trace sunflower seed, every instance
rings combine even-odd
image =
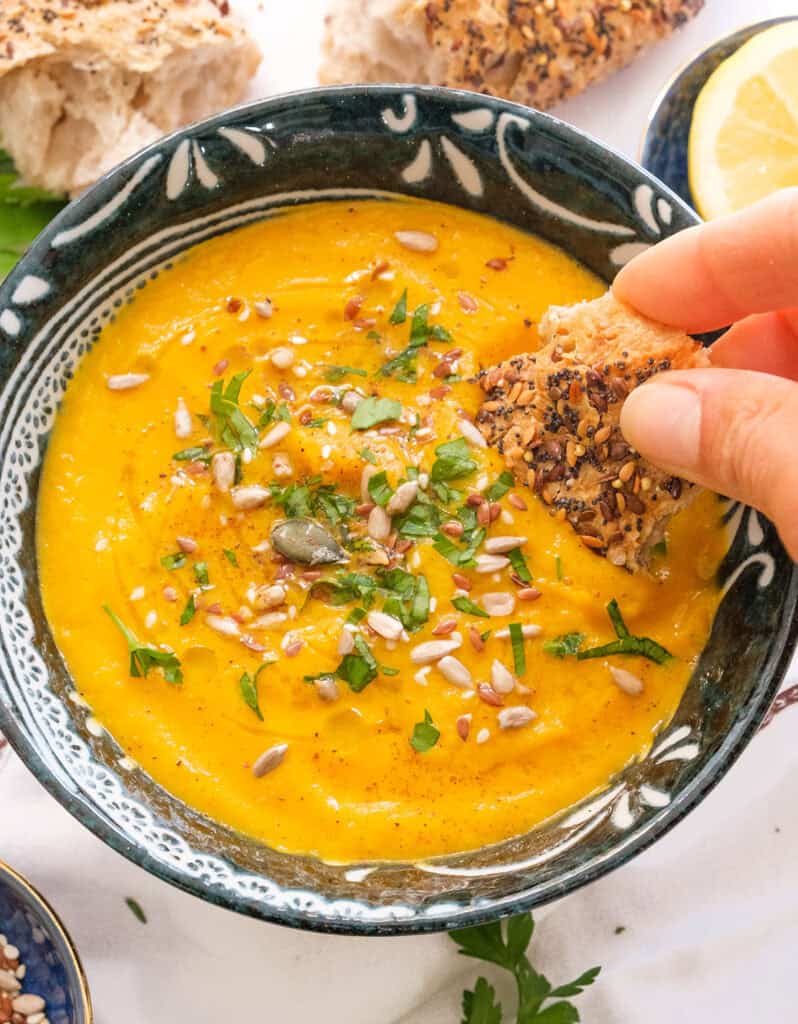
[[[260,755],[254,763],[252,767],[252,774],[257,778],[262,777],[275,769],[283,762],[288,748],[288,744],[282,743],[273,746]]]
[[[535,720],[537,716],[533,710],[523,705],[507,708],[500,711],[497,717],[500,728],[505,729],[519,728],[525,726]]]

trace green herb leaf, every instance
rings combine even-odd
[[[239,685],[242,698],[248,707],[253,710],[259,719],[263,722],[263,715],[260,707],[257,686],[259,676],[266,666],[265,664],[260,666],[252,677],[246,672],[243,673],[239,681]]]
[[[501,1006],[495,1002],[495,990],[484,977],[479,977],[477,981],[473,992],[468,990],[463,992],[462,1001],[462,1024],[501,1024],[502,1018]]]
[[[377,458],[373,451],[366,447],[365,447],[359,451],[360,458],[370,463],[373,465],[377,465]]]
[[[169,652],[140,643],[133,632],[127,628],[107,604],[102,607],[126,639],[130,656],[129,669],[130,676],[135,678],[146,677],[152,667],[159,667],[163,672],[164,678],[167,682],[177,684],[182,682],[183,678],[180,661],[174,653]]]
[[[237,557],[234,551],[230,549],[223,549],[223,555],[232,566],[237,568],[238,564]]]
[[[451,937],[460,948],[461,954],[495,964],[511,973],[515,981],[518,995],[517,1024],[576,1024],[580,1018],[576,1007],[565,999],[578,995],[597,978],[600,968],[594,968],[585,972],[573,982],[554,988],[545,976],[533,968],[526,952],[535,927],[530,913],[510,918],[506,927],[506,942],[499,922],[452,932]],[[495,1002],[495,992],[483,978],[479,978],[473,992],[465,992],[463,999],[463,1024],[501,1024],[501,1008]]]
[[[435,537],[439,532],[443,516],[439,509],[435,505],[419,495],[417,499],[405,514],[395,520],[394,524],[399,535],[404,538]]]
[[[355,607],[349,614],[346,621],[349,624],[357,625],[364,619],[367,613],[365,608],[360,607]]]
[[[200,586],[205,587],[209,585],[209,577],[207,563],[203,562],[196,562],[194,565],[194,575],[196,583]]]
[[[618,640],[605,645],[581,651],[577,654],[577,660],[585,660],[616,655],[631,655],[641,656],[661,665],[673,658],[670,652],[657,642],[647,637],[634,636],[629,632],[619,608],[617,600],[613,599],[607,606],[607,610]]]
[[[325,368],[324,376],[325,380],[331,383],[339,383],[346,375],[354,375],[363,377],[367,377],[367,371],[360,368],[344,365],[330,365]]]
[[[196,608],[194,594],[190,594],[179,621],[181,626],[187,625],[193,618],[196,612]]]
[[[277,404],[271,399],[266,402],[261,412],[258,424],[259,430],[269,426],[276,420],[290,422],[291,416],[287,404],[284,402]]]
[[[147,924],[147,918],[140,904],[133,898],[129,897],[125,899],[125,903],[139,922],[143,924]]]
[[[239,407],[240,392],[243,384],[252,371],[248,370],[234,375],[226,386],[223,379],[214,382],[210,394],[210,407],[212,415],[212,427],[218,442],[235,451],[240,451],[246,448],[253,450],[257,448],[258,440],[258,431]]]
[[[394,399],[371,396],[362,400],[357,406],[351,420],[352,430],[363,430],[368,429],[381,423],[398,419],[402,411],[401,403]]]
[[[423,721],[416,723],[414,727],[410,742],[411,746],[419,753],[426,753],[436,745],[440,737],[440,731],[434,726],[432,718],[428,710],[425,710]]]
[[[558,581],[562,581],[564,577],[562,561],[559,554],[555,556],[555,561],[556,577]]]
[[[517,623],[509,623],[509,631],[512,647],[515,674],[520,677],[526,672],[526,662],[524,646],[524,638],[521,624]]]
[[[186,555],[182,552],[177,552],[162,557],[160,560],[161,565],[171,572],[184,566],[186,562]]]
[[[392,325],[399,325],[405,322],[407,314],[407,304],[408,292],[406,287],[400,298],[396,304],[390,316],[389,321]]]
[[[498,501],[507,494],[514,484],[514,479],[512,475],[509,471],[503,471],[497,479],[484,493],[488,501],[493,502]]]
[[[432,484],[466,477],[478,469],[478,464],[471,456],[471,450],[467,442],[463,437],[440,445],[435,448],[436,459],[432,467],[430,478]]]
[[[485,536],[485,529],[478,529],[472,533],[465,548],[461,549],[446,536],[442,534],[437,534],[434,539],[433,548],[453,564],[464,568],[473,566],[476,551],[483,541]]]
[[[463,613],[485,618],[489,618],[489,614],[479,606],[465,596],[460,596],[452,599],[452,603],[455,608]]]
[[[211,459],[211,455],[207,448],[199,446],[187,448],[173,454],[171,458],[175,461],[183,461],[208,463]]]
[[[339,678],[348,683],[353,692],[360,692],[378,675],[378,668],[377,663],[370,649],[361,636],[354,637],[355,652],[345,655],[335,674]]]
[[[384,665],[380,665],[379,669],[381,673],[386,676],[395,676],[400,673],[400,669],[395,667],[391,667]]]
[[[0,281],[13,268],[30,244],[65,204],[65,199],[40,189],[22,185],[9,155],[0,150]]]
[[[585,634],[576,632],[572,632],[567,634],[561,635],[544,642],[543,646],[543,650],[547,653],[559,658],[564,658],[569,655],[576,655],[585,639]]]
[[[386,506],[394,491],[387,482],[387,475],[385,471],[381,471],[368,479],[368,492],[372,500],[378,505],[382,506]]]
[[[532,575],[529,570],[524,556],[520,548],[515,548],[507,552],[507,557],[510,561],[514,573],[525,583],[531,583],[533,579]]]

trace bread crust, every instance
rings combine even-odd
[[[79,192],[114,163],[167,132],[237,101],[261,60],[259,50],[230,12],[227,0],[95,0],[9,0],[0,5],[0,134],[26,181],[56,191]]]
[[[560,520],[569,522],[587,548],[634,572],[647,568],[651,547],[661,539],[669,520],[694,498],[699,488],[654,466],[635,452],[620,431],[620,410],[629,392],[660,371],[710,365],[706,350],[683,332],[649,321],[621,303],[610,292],[595,301],[549,310],[538,327],[543,345],[537,353],[518,356],[482,372],[480,382],[487,395],[476,420],[489,444],[497,446],[517,480],[532,489]]]
[[[480,91],[546,109],[628,64],[642,49],[667,36],[702,9],[705,0],[430,0],[396,0],[374,4],[340,0],[328,20],[321,77],[323,82],[384,81],[391,70],[395,81],[403,63],[411,65],[419,81]],[[379,46],[380,32],[398,42],[392,62]],[[380,19],[379,32],[361,28],[357,18]],[[409,59],[413,46],[425,50],[420,59],[402,61],[399,50]],[[370,38],[372,51],[353,40]],[[412,27],[415,33],[397,32],[396,26]]]

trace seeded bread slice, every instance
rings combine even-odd
[[[568,521],[588,548],[633,572],[647,568],[651,547],[661,539],[669,519],[693,500],[698,488],[661,470],[640,457],[626,442],[619,427],[621,405],[630,391],[660,371],[710,365],[705,349],[683,332],[648,320],[616,300],[610,291],[601,298],[569,307],[552,307],[538,325],[542,346],[536,353],[520,355],[483,372],[479,378],[487,397],[476,419],[488,443],[497,447],[518,481],[530,487],[561,521]]]
[[[628,65],[642,50],[666,37],[700,11],[705,0],[472,0],[334,0],[327,15],[321,83],[396,82],[430,83],[474,90],[505,97],[543,110]]]

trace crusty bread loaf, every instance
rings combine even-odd
[[[151,0],[2,0],[0,7],[0,138],[26,182],[57,192],[78,193],[122,159],[167,132],[224,108],[239,99],[260,60],[259,51],[230,13],[226,0],[175,0],[167,3]]]
[[[497,446],[517,479],[534,490],[559,518],[570,523],[587,547],[634,572],[647,567],[651,547],[660,540],[669,520],[695,496],[696,487],[649,463],[628,446],[619,427],[621,406],[628,393],[659,371],[710,365],[706,351],[683,331],[652,322],[619,302],[610,292],[595,301],[550,309],[538,327],[543,346],[534,354],[520,355],[483,372],[480,381],[487,395],[476,420],[489,443]]]
[[[411,82],[465,88],[502,96],[541,109],[547,108],[626,65],[646,46],[665,37],[701,9],[704,0],[477,0],[336,0],[327,19],[321,82],[328,83],[375,82]]]

